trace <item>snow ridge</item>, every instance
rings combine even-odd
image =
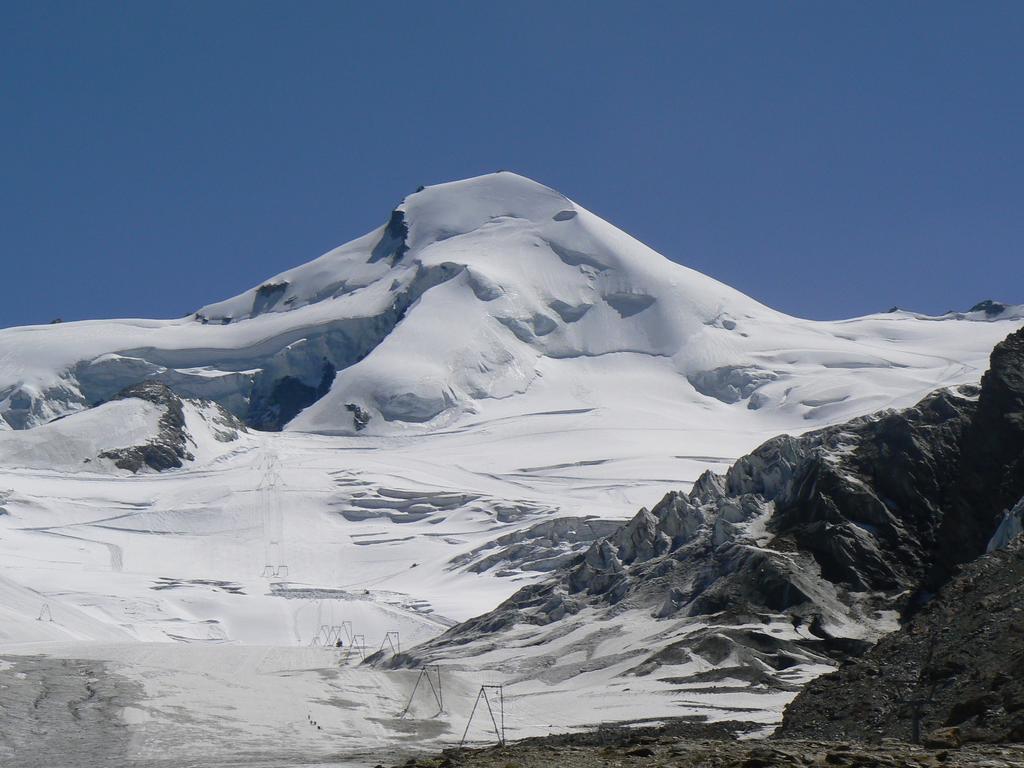
[[[93,321],[0,330],[0,416],[7,427],[21,430],[88,407],[141,380],[161,381],[183,396],[213,400],[257,428],[350,434],[358,430],[382,435],[440,428],[484,412],[496,400],[523,396],[540,385],[538,376],[551,360],[564,378],[579,379],[579,359],[630,354],[635,365],[664,367],[688,379],[692,399],[711,398],[743,408],[783,410],[816,423],[827,423],[890,404],[910,404],[936,384],[976,380],[983,355],[1024,313],[990,303],[958,317],[969,322],[932,322],[922,316],[896,312],[837,323],[809,322],[781,314],[710,278],[668,260],[555,191],[509,172],[424,188],[404,199],[383,226],[306,264],[288,270],[235,297],[204,307],[186,319]],[[614,402],[623,394],[610,392],[598,398]]]

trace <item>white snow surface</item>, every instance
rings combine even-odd
[[[406,198],[393,215],[403,226],[380,228],[309,263],[281,273],[253,289],[180,320],[91,321],[0,330],[0,414],[12,427],[32,426],[81,408],[141,378],[159,378],[187,396],[209,397],[243,416],[255,381],[290,375],[316,385],[324,357],[340,370],[328,394],[291,420],[289,431],[353,433],[352,403],[372,414],[368,433],[394,434],[449,425],[484,413],[502,399],[549,401],[552,396],[539,377],[554,373],[564,379],[584,380],[579,361],[631,353],[631,366],[657,367],[707,384],[687,393],[702,408],[709,394],[743,402],[794,419],[823,422],[913,400],[935,385],[974,380],[992,346],[1024,317],[1016,306],[987,323],[984,311],[933,319],[902,311],[839,322],[808,322],[779,313],[714,280],[667,259],[551,189],[509,172],[429,187]],[[734,369],[740,397],[710,373],[723,368]],[[595,404],[616,406],[623,398],[618,390],[590,393]]]
[[[114,459],[101,455],[107,452],[142,445],[157,439],[160,432],[159,420],[166,412],[165,407],[137,398],[126,398],[105,403],[27,430],[11,430],[0,432],[0,466],[10,469],[39,469],[72,472],[87,470],[101,473],[124,474],[128,471],[117,469]],[[203,463],[210,461],[230,450],[230,439],[225,439],[224,434],[234,434],[235,430],[220,423],[223,415],[212,403],[185,399],[183,404],[189,453]]]
[[[0,421],[13,428],[0,433],[0,653],[106,659],[123,675],[144,682],[149,700],[124,716],[139,733],[138,755],[155,757],[170,744],[227,760],[240,743],[265,745],[269,755],[291,733],[305,760],[348,753],[372,764],[405,738],[424,748],[457,742],[480,683],[507,682],[509,737],[533,735],[611,720],[659,719],[687,714],[775,723],[790,694],[699,691],[669,696],[656,680],[620,677],[638,655],[692,627],[633,616],[593,642],[619,664],[588,670],[585,659],[557,659],[565,674],[522,676],[530,645],[492,651],[479,670],[452,671],[445,713],[438,717],[420,700],[411,719],[398,720],[416,673],[367,669],[320,647],[326,632],[361,635],[367,650],[390,649],[388,632],[398,630],[403,649],[436,636],[453,623],[481,614],[541,575],[510,564],[477,573],[452,562],[501,536],[562,515],[624,520],[671,490],[687,489],[705,468],[719,471],[775,433],[796,433],[888,407],[909,406],[935,387],[978,382],[993,345],[1024,322],[1017,307],[993,319],[980,312],[942,319],[897,312],[833,322],[808,321],[781,314],[706,276],[669,261],[560,194],[514,174],[502,173],[426,188],[398,206],[408,230],[401,249],[389,225],[185,319],[91,321],[0,330]],[[124,400],[89,409],[91,403],[144,378],[164,380],[182,395],[208,397],[243,415],[261,371],[315,380],[327,353],[343,363],[327,394],[297,415],[281,433],[242,433],[230,444],[213,438],[195,402],[186,407],[196,457],[181,470],[134,475],[88,458],[151,436],[160,410],[144,401]],[[371,415],[367,429],[356,433],[350,403]],[[328,735],[308,731],[310,713],[328,726]],[[584,616],[574,618],[572,633],[588,632]],[[191,721],[176,715],[184,705],[198,713]],[[794,681],[824,671],[800,667]]]

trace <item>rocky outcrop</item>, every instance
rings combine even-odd
[[[382,236],[371,252],[371,262],[387,259],[393,264],[397,263],[409,250],[408,238],[409,230],[404,211],[400,209],[394,209],[391,213],[388,223]]]
[[[1003,303],[990,299],[986,299],[972,306],[968,311],[969,313],[976,312],[983,312],[988,318],[995,318],[1005,313],[1010,307]]]
[[[935,466],[950,478],[937,496],[945,510],[936,531],[930,569],[922,582],[915,607],[919,610],[901,630],[885,637],[866,656],[813,683],[787,708],[782,733],[788,735],[826,734],[830,737],[923,739],[962,741],[1024,741],[1024,653],[1021,649],[1024,619],[1024,540],[1020,535],[1024,504],[1024,340],[1024,333],[1018,331],[994,349],[990,369],[983,378],[977,407],[957,446],[957,462]],[[939,594],[931,600],[930,590],[941,587]]]
[[[112,400],[135,398],[145,400],[163,408],[164,412],[158,423],[158,434],[144,444],[101,452],[98,457],[112,460],[117,467],[135,473],[147,468],[158,471],[183,467],[183,462],[195,459],[189,447],[193,442],[187,428],[183,400],[164,384],[151,381],[129,386],[116,395]],[[246,429],[236,418],[220,407],[209,403],[214,412],[211,432],[217,441],[228,442],[237,438],[238,432]]]
[[[1012,334],[994,349],[989,370],[983,376],[977,412],[964,436],[960,451],[962,459],[953,487],[952,497],[938,536],[939,547],[935,573],[928,586],[934,590],[957,566],[983,553],[1003,512],[1013,507],[1024,494],[1024,330]]]
[[[1024,581],[1024,539],[1018,538],[1007,547],[973,561],[899,631],[884,637],[870,652],[835,672],[811,682],[787,708],[780,735],[787,737],[817,737],[874,740],[889,737],[911,740],[937,740],[940,736],[957,741],[1024,742]]]
[[[610,534],[619,528],[619,523],[598,518],[563,517],[541,522],[524,529],[505,534],[453,560],[452,567],[465,569],[472,572],[481,573],[494,570],[498,576],[511,575],[524,571],[531,572],[549,572],[572,561],[581,550],[586,550],[593,541]]]
[[[159,419],[159,435],[142,445],[101,452],[99,457],[113,460],[117,467],[137,473],[145,466],[157,471],[181,467],[184,460],[192,460],[193,456],[188,450],[188,441],[182,400],[165,385],[155,382],[146,382],[126,387],[112,399],[117,400],[136,398],[148,401],[164,408],[165,412]]]
[[[826,580],[856,592],[915,590],[931,569],[942,543],[940,530],[955,490],[961,455],[961,443],[978,407],[973,389],[935,392],[912,409],[863,419],[807,437],[817,444],[776,499],[776,512],[769,526],[778,539],[812,555]]]
[[[809,624],[823,614],[834,619],[899,603],[898,593],[910,594],[928,573],[944,509],[936,501],[957,458],[957,446],[977,406],[973,391],[939,391],[912,409],[865,418],[796,438],[784,436],[768,441],[721,476],[705,473],[689,493],[672,492],[651,510],[644,509],[613,534],[597,541],[558,572],[554,583],[526,587],[495,611],[509,614],[503,621],[491,616],[486,624],[545,623],[585,605],[645,607],[659,618],[730,613],[741,617],[768,612],[790,614]]]
[[[371,419],[371,415],[359,405],[354,403],[346,403],[345,408],[353,414],[353,427],[356,432],[362,431],[369,423]]]
[[[983,554],[1005,511],[1024,495],[1024,331],[1019,331],[997,346],[981,386],[938,390],[910,409],[884,412],[800,436],[773,438],[739,461],[722,477],[706,472],[688,493],[672,492],[651,510],[644,509],[612,535],[598,540],[542,582],[520,590],[492,612],[455,627],[418,650],[427,657],[518,625],[548,626],[587,609],[608,620],[627,611],[643,610],[656,619],[702,618],[703,623],[675,647],[673,659],[710,643],[727,649],[720,660],[734,669],[782,670],[797,663],[840,661],[864,653],[900,613],[908,617],[961,565]],[[798,636],[787,638],[744,629],[752,622],[766,626],[789,622]],[[640,665],[660,664],[658,648]]]

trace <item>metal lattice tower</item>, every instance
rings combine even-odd
[[[426,666],[421,669],[406,706],[400,714],[398,719],[404,719],[409,713],[417,691],[425,680],[425,688],[428,687],[437,706],[437,711],[432,717],[436,717],[444,713],[441,671],[440,665],[435,664]]]
[[[464,744],[478,706],[482,700],[486,707],[496,736],[500,745],[504,745],[506,741],[505,734],[505,713],[503,685],[482,685],[479,691],[464,732],[459,744],[460,749]]]
[[[387,631],[379,649],[379,651],[384,651],[386,646],[390,646],[392,653],[396,655],[400,654],[400,634],[398,630]]]
[[[264,548],[264,564],[261,574],[264,578],[281,578],[290,575],[285,554],[284,525],[280,499],[280,464],[276,452],[264,446],[262,456],[256,468],[263,472],[256,490],[256,508],[263,534]]]
[[[353,654],[357,654],[361,662],[365,661],[366,655],[365,636],[362,634],[354,634],[349,645],[345,647],[340,663],[344,664],[348,663]]]

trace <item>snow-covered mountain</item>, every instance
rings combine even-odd
[[[751,698],[746,689],[776,675],[721,686],[705,662],[660,657],[652,667],[712,676],[693,683],[681,702],[656,695],[637,706],[642,681],[606,689],[609,673],[641,664],[681,628],[642,605],[644,636],[616,637],[592,605],[573,615],[573,633],[544,630],[544,645],[446,674],[445,714],[421,727],[398,718],[416,673],[357,667],[320,646],[340,633],[359,653],[381,649],[399,633],[403,650],[496,607],[519,589],[572,562],[668,492],[701,493],[697,479],[708,469],[720,472],[775,434],[796,435],[886,408],[911,406],[936,388],[977,384],[995,344],[1024,323],[1024,307],[990,304],[936,318],[897,310],[847,321],[817,322],[790,317],[663,257],[551,189],[508,172],[425,188],[405,198],[382,227],[235,297],[175,320],[107,320],[0,329],[0,652],[92,660],[83,667],[132,691],[133,749],[157,759],[167,743],[234,756],[240,742],[275,755],[283,728],[306,760],[350,747],[360,753],[414,733],[420,745],[458,740],[480,681],[512,681],[506,668],[532,654],[535,676],[508,686],[510,737],[611,719],[676,713],[775,722],[794,690],[777,688]],[[761,541],[742,508],[721,513],[736,553]],[[805,653],[788,677],[793,685],[828,667]],[[767,629],[795,648],[801,633],[774,620]],[[691,543],[700,552],[720,545],[707,530]],[[49,686],[60,667],[25,670]],[[713,639],[727,669],[732,646]],[[308,716],[323,724],[325,733],[310,732]]]
[[[612,378],[625,369],[653,368],[678,377],[679,401],[706,409],[711,399],[819,422],[866,412],[899,401],[907,405],[935,385],[976,379],[976,364],[1003,334],[1003,326],[968,321],[1024,318],[1019,306],[948,317],[946,323],[900,311],[846,322],[809,322],[783,315],[714,280],[668,260],[551,189],[509,172],[421,189],[403,200],[385,225],[306,264],[284,272],[242,294],[175,321],[96,321],[7,329],[0,333],[0,412],[6,425],[18,429],[37,425],[104,400],[141,379],[163,381],[181,395],[213,400],[255,427],[325,433],[401,434],[413,427],[438,428],[487,411],[490,404],[503,399],[580,402],[564,392],[593,382],[587,362],[608,360]],[[605,405],[647,394],[602,380],[591,394],[592,404]]]

